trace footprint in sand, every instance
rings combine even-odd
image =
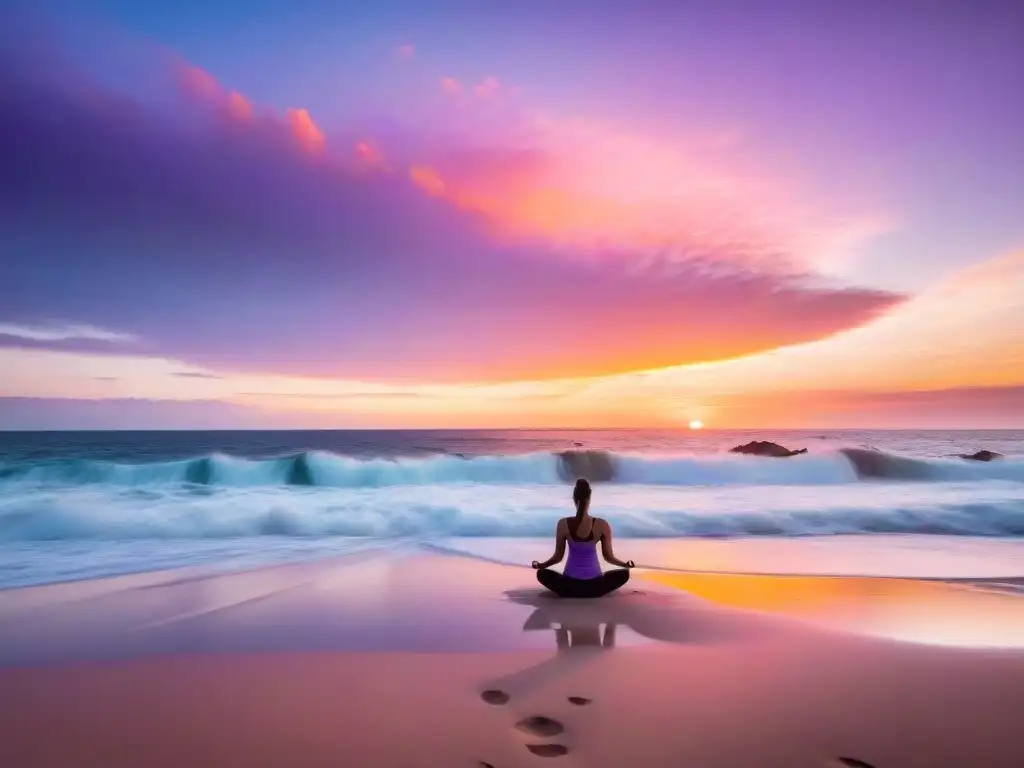
[[[572,704],[578,706],[584,706],[589,704],[593,701],[589,698],[578,696],[569,696],[568,701]]]
[[[867,762],[856,758],[848,757],[838,757],[837,760],[838,765],[845,766],[848,768],[874,768],[876,767]]]
[[[505,705],[510,699],[510,695],[503,691],[495,689],[489,689],[481,692],[481,699],[485,702],[492,705]]]
[[[538,756],[545,757],[556,757],[568,754],[568,748],[559,744],[528,744],[527,749],[532,753]]]
[[[526,733],[540,737],[549,737],[557,735],[564,731],[564,726],[556,720],[545,716],[537,715],[523,719],[516,724],[516,728]]]

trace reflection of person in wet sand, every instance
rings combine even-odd
[[[548,592],[533,590],[516,590],[504,593],[510,602],[535,608],[522,627],[524,631],[553,631],[558,652],[555,656],[523,670],[489,682],[487,687],[504,691],[513,696],[526,695],[603,656],[605,652],[615,648],[618,628],[625,627],[650,640],[680,644],[691,644],[721,642],[738,636],[743,629],[732,620],[707,614],[704,607],[687,607],[680,597],[639,592],[619,593],[603,601],[564,601]]]
[[[523,631],[549,630],[555,632],[556,645],[560,651],[590,648],[614,649],[617,628],[623,626],[650,640],[674,643],[687,643],[706,639],[708,627],[696,624],[693,617],[683,610],[679,604],[664,597],[637,592],[596,603],[570,603],[562,601],[546,593],[524,590],[505,593],[510,601],[536,608],[523,625]]]
[[[591,488],[586,480],[581,479],[576,481],[573,496],[576,512],[575,518],[561,518],[556,529],[555,554],[544,562],[533,561],[532,566],[538,570],[537,578],[542,585],[561,597],[599,597],[608,594],[624,585],[629,579],[629,568],[635,567],[633,561],[621,561],[614,555],[611,528],[607,521],[589,515]],[[602,573],[597,554],[597,546],[599,541],[605,561],[620,568]],[[568,560],[562,574],[549,568],[563,559],[568,544]]]
[[[559,652],[564,652],[575,649],[588,648],[595,648],[614,649],[617,625],[613,623],[604,624],[604,631],[602,636],[602,624],[598,623],[589,624],[579,623],[555,626],[556,644]],[[524,626],[524,631],[531,629],[551,629],[551,626],[537,627]],[[543,610],[539,609],[530,618],[543,614]],[[528,618],[527,625],[531,622]]]

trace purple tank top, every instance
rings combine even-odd
[[[571,535],[568,538],[568,558],[563,572],[564,576],[579,579],[591,579],[599,577],[602,573],[597,554],[597,546],[598,540],[584,541],[575,541]]]

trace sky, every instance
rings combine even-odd
[[[1018,3],[736,2],[549,3],[236,1],[214,3],[45,0],[4,5],[0,27],[0,429],[630,427],[785,428],[1024,428],[1024,7]]]

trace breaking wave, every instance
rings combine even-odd
[[[462,483],[489,484],[553,484],[585,477],[595,482],[683,486],[756,485],[826,485],[875,480],[923,482],[963,482],[993,480],[1024,482],[1024,461],[1011,459],[991,462],[971,462],[960,459],[913,458],[865,449],[848,448],[837,451],[779,459],[727,454],[696,456],[665,456],[654,454],[619,454],[601,451],[580,451],[497,456],[440,455],[424,458],[362,459],[325,452],[307,452],[289,456],[257,460],[217,454],[190,459],[145,463],[120,463],[79,459],[0,464],[0,486],[11,483],[61,486],[101,484],[136,486],[179,484],[224,487],[281,486],[341,488],[371,488]]]
[[[58,541],[133,541],[231,539],[254,537],[301,538],[336,537],[449,537],[550,537],[555,520],[569,507],[567,488],[537,485],[489,485],[405,486],[385,488],[220,488],[204,486],[128,487],[94,485],[90,486],[24,488],[22,492],[0,494],[0,543]],[[773,493],[760,486],[726,486],[686,489],[650,486],[609,485],[600,492],[600,514],[609,519],[620,537],[673,538],[785,537],[851,534],[938,534],[972,536],[1024,536],[1024,487],[1014,482],[885,486],[863,482],[839,488],[803,486],[778,487]]]

